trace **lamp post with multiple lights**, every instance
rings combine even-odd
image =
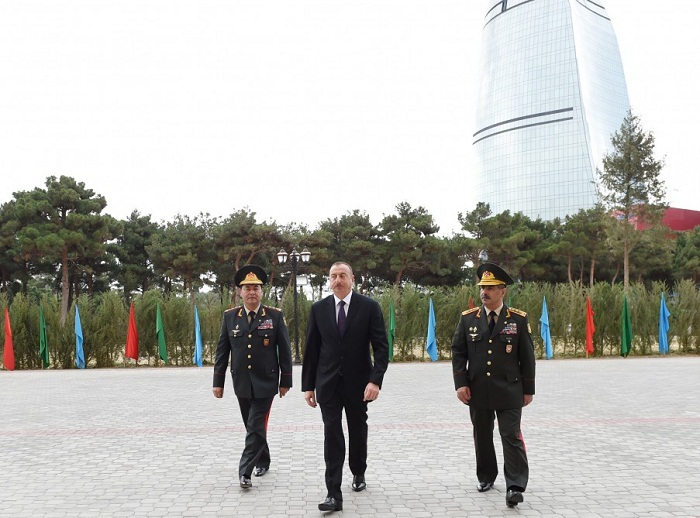
[[[285,264],[289,258],[293,279],[293,287],[294,291],[293,296],[293,306],[295,330],[294,338],[295,344],[295,351],[294,364],[300,364],[301,360],[299,346],[299,333],[297,295],[297,277],[298,265],[300,258],[302,263],[308,263],[310,260],[311,254],[306,247],[300,254],[294,247],[290,255],[283,248],[277,253],[277,257],[279,264]]]

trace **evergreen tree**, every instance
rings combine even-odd
[[[615,216],[609,228],[608,237],[613,247],[619,244],[623,260],[624,280],[625,290],[629,285],[630,266],[629,261],[631,251],[637,246],[641,237],[640,230],[646,226],[651,226],[660,221],[667,207],[664,201],[665,195],[665,186],[659,175],[664,163],[654,157],[655,140],[653,133],[644,131],[638,118],[630,111],[624,119],[620,128],[611,138],[613,150],[603,158],[603,171],[598,171],[604,190],[602,195],[607,207]]]

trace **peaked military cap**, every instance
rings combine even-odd
[[[266,283],[268,277],[264,269],[256,265],[247,265],[240,268],[236,273],[234,277],[234,282],[237,287],[240,287],[244,285],[262,285]]]
[[[509,285],[514,284],[514,280],[510,276],[503,268],[493,263],[482,263],[477,269],[477,274],[479,281],[477,284],[481,286]]]

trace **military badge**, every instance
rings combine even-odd
[[[273,329],[273,323],[272,319],[266,319],[258,325],[258,329],[260,330],[264,330]]]
[[[513,348],[512,344],[508,343],[510,344],[507,344],[505,350],[507,354],[511,353]]]
[[[512,335],[516,335],[517,333],[517,324],[514,322],[507,322],[501,332],[501,334]]]
[[[270,339],[266,337],[263,341],[263,345],[266,347],[270,345]]]

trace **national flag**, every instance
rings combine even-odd
[[[11,371],[15,369],[15,360],[12,333],[10,322],[9,311],[6,306],[4,310],[5,326],[5,335],[3,359],[4,368]]]
[[[78,307],[76,304],[75,309],[75,322],[74,327],[76,338],[76,367],[84,369],[86,367],[84,355],[83,344],[83,335],[80,316]]]
[[[622,317],[621,342],[621,348],[620,353],[622,357],[626,357],[631,350],[632,341],[633,335],[630,314],[627,301],[627,297],[625,295],[623,304]]]
[[[595,332],[594,318],[594,313],[590,301],[590,299],[587,295],[586,302],[587,307],[586,310],[586,352],[588,354],[593,354],[594,351],[593,336]]]
[[[162,320],[160,304],[158,304],[157,307],[156,330],[156,334],[158,342],[159,356],[166,365],[168,361],[167,349],[165,339],[163,322]]]
[[[125,352],[125,357],[135,359],[133,360],[138,360],[139,341],[135,318],[134,306],[133,301],[130,306],[129,319],[127,337]]]
[[[197,365],[198,367],[202,367],[203,363],[202,355],[203,353],[203,348],[199,317],[197,308],[195,305],[194,310],[195,339],[195,345],[193,359],[193,363]]]
[[[669,318],[671,315],[666,305],[665,298],[665,294],[662,292],[659,316],[659,352],[666,355],[669,351],[668,337],[669,325]]]
[[[546,359],[551,359],[553,356],[553,348],[550,330],[548,312],[546,301],[546,297],[543,297],[543,301],[542,312],[540,319],[540,335],[544,342]]]
[[[396,322],[395,319],[395,312],[393,303],[393,299],[390,299],[390,309],[388,334],[387,339],[388,339],[389,351],[389,361],[393,361],[393,348],[395,337]]]
[[[432,361],[436,361],[438,358],[438,352],[436,340],[436,322],[433,303],[432,298],[430,298],[429,314],[428,329],[427,334],[426,349]]]
[[[48,339],[45,320],[43,310],[43,309],[40,305],[40,357],[44,368],[48,368],[49,364],[49,360]]]
[[[472,297],[470,295],[469,302],[469,309],[473,309],[475,307],[474,302]]]

